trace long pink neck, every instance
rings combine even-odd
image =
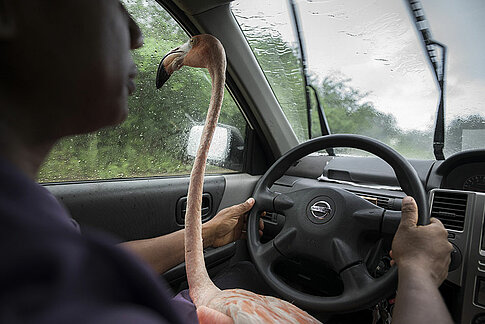
[[[190,291],[190,295],[196,307],[206,305],[219,290],[210,279],[205,266],[203,251],[202,232],[201,207],[205,167],[208,153],[213,136],[217,123],[223,99],[225,78],[225,58],[223,64],[218,64],[217,68],[208,67],[212,80],[212,88],[211,99],[205,125],[202,134],[199,146],[192,170],[188,192],[187,210],[185,220],[185,257],[187,277]]]

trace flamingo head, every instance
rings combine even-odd
[[[164,56],[161,61],[158,68],[156,80],[156,87],[158,89],[167,81],[174,71],[179,70],[182,66],[186,66],[202,68],[210,68],[213,63],[218,62],[223,59],[225,63],[225,54],[222,45],[218,39],[211,35],[207,34],[203,34],[192,37],[184,44],[173,49]]]

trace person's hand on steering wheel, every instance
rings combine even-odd
[[[204,225],[211,234],[212,240],[211,246],[215,247],[219,247],[235,241],[239,239],[246,239],[247,218],[249,210],[253,207],[255,200],[250,198],[242,203],[224,209],[218,212],[216,216]],[[259,231],[261,236],[264,226],[263,221],[260,219]]]
[[[450,252],[454,249],[447,239],[447,232],[441,222],[437,219],[431,217],[429,225],[417,226],[418,214],[418,209],[414,200],[410,196],[403,199],[401,222],[393,240],[391,256],[398,269],[398,287],[392,323],[397,324],[413,323],[418,324],[435,323],[452,324],[453,321],[441,296],[438,288],[447,276],[450,259]]]
[[[399,271],[408,271],[426,273],[438,288],[447,277],[450,260],[450,254],[453,249],[452,245],[447,241],[447,232],[443,225],[437,218],[430,218],[430,224],[425,226],[417,226],[418,212],[417,206],[413,198],[408,196],[404,198],[402,205],[402,216],[400,224],[393,241],[391,255],[393,259],[393,263],[397,264]]]

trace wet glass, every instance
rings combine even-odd
[[[485,148],[485,61],[482,56],[485,51],[485,44],[483,40],[483,32],[485,28],[485,21],[482,16],[485,11],[485,2],[480,0],[457,1],[422,0],[422,5],[430,24],[434,38],[447,46],[447,52],[445,102],[445,119],[446,123],[445,148],[445,157],[457,152],[470,149]]]
[[[434,158],[432,146],[436,110],[438,105],[439,91],[405,2],[384,0],[366,1],[338,0],[314,1],[296,0],[307,53],[310,80],[317,90],[332,133],[349,133],[367,135],[388,144],[406,157],[428,159]],[[485,78],[484,63],[479,58],[484,43],[478,41],[479,31],[485,30],[485,26],[479,15],[484,12],[484,2],[476,0],[467,3],[436,0],[423,0],[423,6],[435,39],[448,45],[447,84],[445,92],[445,103],[447,132],[445,151],[446,156],[464,149],[484,146],[485,140],[483,103],[485,98],[483,88]],[[281,74],[299,75],[297,45],[286,1],[260,0],[235,1],[232,10],[247,38],[291,125],[295,128],[300,142],[307,139],[304,130],[307,126],[304,118],[294,118],[291,114],[297,110],[302,117],[306,112],[302,80],[292,79]],[[317,115],[314,108],[312,131],[319,129]],[[293,84],[282,87],[278,86],[282,79]],[[442,23],[456,17],[458,24]],[[274,69],[268,58],[280,66]]]

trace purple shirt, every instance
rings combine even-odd
[[[151,323],[198,323],[194,305],[179,296],[172,300],[166,286],[145,264],[114,244],[114,240],[101,233],[80,233],[67,212],[47,190],[27,177],[4,159],[0,158],[0,259],[0,323]]]

